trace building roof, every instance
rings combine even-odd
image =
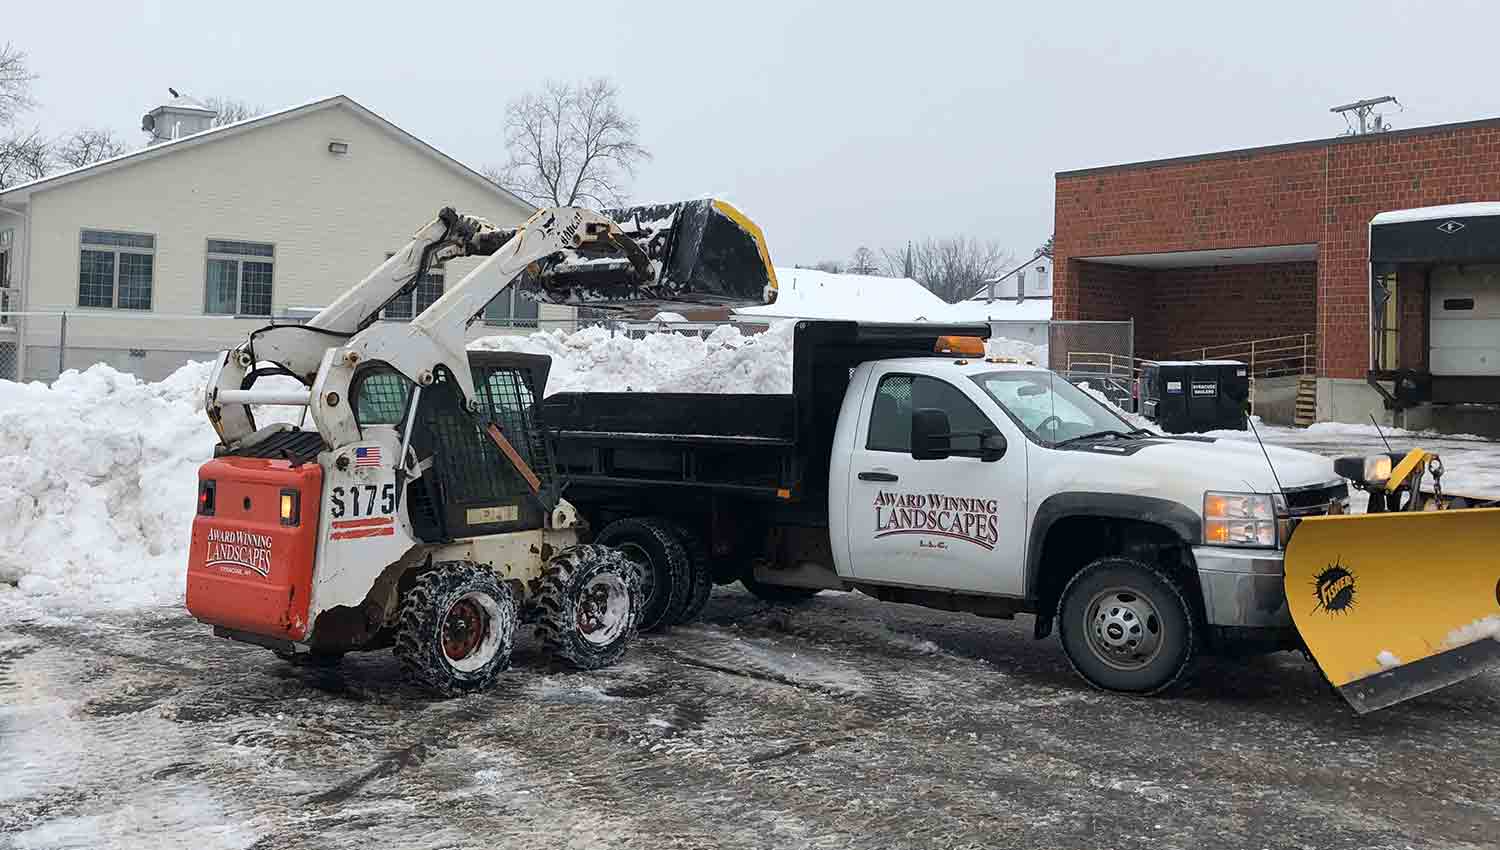
[[[1341,145],[1370,143],[1413,136],[1434,135],[1466,129],[1500,126],[1500,118],[1484,119],[1393,130],[1384,132],[1348,135],[1191,155],[1075,169],[1055,172],[1055,178],[1072,178],[1125,170],[1144,169],[1203,161],[1249,157],[1302,149]]]
[[[214,115],[218,114],[216,110],[193,98],[182,95],[177,95],[167,102],[156,107],[149,112],[155,112],[167,109],[173,109],[183,111],[195,111]]]
[[[331,108],[345,108],[408,145],[456,172],[529,209],[534,209],[533,205],[499,186],[479,173],[344,95],[335,95],[271,112],[176,139],[165,141],[85,166],[61,172],[0,191],[0,204],[27,203],[34,192],[52,189],[174,153],[181,150],[234,137],[251,130],[272,125]],[[197,104],[189,98],[180,97],[176,100]]]
[[[893,278],[848,274],[837,274],[802,268],[778,268],[776,272],[778,283],[777,301],[773,304],[736,309],[738,315],[771,318],[829,319],[880,322],[948,321],[950,305],[915,281],[907,278]]]
[[[968,299],[947,306],[949,320],[962,322],[985,321],[1049,321],[1053,316],[1053,298],[1050,292],[1044,295],[1029,296],[1018,302],[1014,296],[987,301],[980,299]]]
[[[1370,221],[1372,226],[1416,221],[1500,215],[1500,202],[1474,202],[1385,211],[1378,214]]]

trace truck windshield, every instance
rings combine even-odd
[[[1050,372],[1006,370],[972,376],[972,380],[994,399],[1033,440],[1047,445],[1102,432],[1128,433],[1134,430],[1132,426],[1101,403],[1066,380]]]

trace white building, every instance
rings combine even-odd
[[[244,339],[247,332],[275,320],[302,319],[375,268],[446,205],[505,226],[520,223],[534,211],[530,205],[347,97],[335,96],[210,130],[211,111],[186,98],[176,98],[146,115],[154,138],[149,147],[0,192],[0,304],[0,374],[0,378],[50,379],[59,373],[60,313],[67,314],[63,368],[84,368],[100,361],[151,379]],[[506,290],[472,329],[475,337],[573,317],[572,309],[537,304]],[[386,310],[385,320],[407,320],[479,261],[468,260],[451,263],[418,286],[411,299]]]
[[[988,281],[969,298],[951,305],[949,315],[954,321],[991,323],[993,335],[1037,346],[1046,346],[1049,342],[1049,328],[1053,315],[1053,299],[1051,260],[1045,257],[1035,257],[1006,274]]]

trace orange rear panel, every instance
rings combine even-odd
[[[215,516],[197,515],[194,520],[187,578],[187,607],[194,617],[205,623],[281,639],[301,640],[309,633],[308,613],[316,550],[321,497],[322,469],[317,463],[305,463],[295,468],[286,460],[231,457],[212,460],[200,467],[199,480],[215,481]],[[298,490],[300,500],[299,525],[282,525],[279,499],[283,490]]]

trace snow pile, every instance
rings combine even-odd
[[[1377,663],[1384,669],[1394,668],[1402,665],[1401,659],[1393,653],[1388,650],[1383,650],[1376,656]]]
[[[718,328],[705,338],[671,333],[653,333],[637,339],[594,326],[569,334],[558,331],[536,333],[528,336],[501,336],[481,338],[470,344],[470,348],[543,354],[553,358],[546,394],[581,391],[678,392],[782,394],[792,392],[792,353],[794,322],[776,322],[763,334],[745,334],[731,324]]]
[[[1013,357],[1028,360],[1032,363],[1043,368],[1047,368],[1049,363],[1048,356],[1049,352],[1048,346],[1002,337],[994,337],[986,340],[986,352],[989,357]]]
[[[216,438],[200,407],[211,364],[191,362],[160,382],[150,384],[100,363],[82,372],[67,371],[53,384],[0,382],[0,517],[0,585],[13,584],[29,595],[67,598],[86,607],[124,607],[180,600],[199,464],[211,457]],[[300,409],[270,408],[257,410],[257,423],[292,419]]]
[[[810,269],[781,267],[776,270],[778,289],[776,303],[736,309],[735,314],[754,317],[848,320],[875,322],[955,321],[950,304],[912,279],[850,274],[836,274]]]

